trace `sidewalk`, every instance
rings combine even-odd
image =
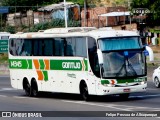
[[[154,62],[151,63],[159,63],[160,65],[160,46],[150,46],[152,49],[154,53]]]
[[[8,64],[0,64],[0,75],[5,75],[3,76],[9,75],[9,73]]]
[[[148,47],[151,47],[155,54],[156,53],[160,53],[160,46],[154,45],[155,46],[152,45]]]

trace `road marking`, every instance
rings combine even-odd
[[[8,97],[5,95],[0,95],[0,97]]]
[[[88,105],[102,107],[106,108],[110,108],[119,110],[128,111],[132,111],[136,109],[138,110],[140,109],[144,109],[146,110],[144,111],[149,110],[151,109],[150,107],[144,107],[130,106],[124,105],[110,104],[97,104],[96,102],[96,104],[92,102],[89,103],[84,101],[74,101],[64,100],[60,100],[63,102],[73,103],[78,104]],[[160,111],[160,108],[152,108],[152,109],[152,111]],[[124,107],[126,108],[121,108]]]
[[[9,78],[9,75],[0,75],[0,78]]]
[[[137,96],[129,96],[129,98],[138,98],[136,97],[141,98],[152,97],[156,97],[160,96],[160,94],[157,94],[153,95],[149,95]]]
[[[18,89],[12,88],[0,88],[3,90],[16,90]]]
[[[29,97],[25,96],[27,97],[16,96],[12,96],[0,95],[0,97],[10,97],[14,98],[18,99],[16,98],[21,99],[36,99],[36,100],[40,98],[35,98]]]
[[[108,104],[106,107],[106,104],[98,104],[90,103],[82,101],[77,101],[79,102],[75,101],[77,102],[73,101],[63,100],[60,101],[65,102],[78,104],[81,104],[88,105],[101,107],[110,108],[117,109],[117,110],[130,111],[130,110],[119,108],[113,106]]]
[[[38,99],[38,98],[26,97],[28,96],[24,97],[18,96],[13,96],[13,98],[24,99]]]
[[[9,91],[16,90],[18,89],[12,88],[0,88],[0,91]]]

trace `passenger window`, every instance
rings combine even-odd
[[[55,38],[55,47],[54,45],[55,49],[55,56],[64,56],[64,39],[59,38]]]
[[[53,52],[54,52],[53,47],[53,39],[48,39],[50,38],[44,40],[44,56],[53,56],[54,55]]]

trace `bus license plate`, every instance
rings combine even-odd
[[[125,92],[130,92],[130,89],[128,88],[123,90]]]

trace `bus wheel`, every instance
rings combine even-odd
[[[122,94],[118,95],[120,96],[120,99],[125,100],[127,100],[130,94],[128,93],[124,93],[126,94]]]
[[[26,96],[30,96],[31,94],[31,89],[30,84],[26,81],[25,80],[23,87],[23,88],[25,92]]]
[[[88,88],[85,82],[83,82],[80,87],[80,93],[82,97],[85,101],[88,101],[90,96],[89,97]]]
[[[37,83],[34,81],[32,81],[31,86],[31,96],[33,97],[37,97],[38,95],[38,90]]]

